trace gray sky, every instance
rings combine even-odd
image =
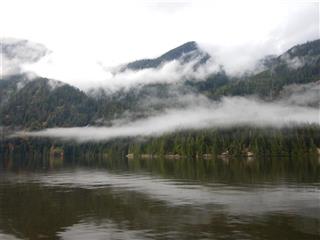
[[[295,44],[319,38],[319,1],[204,1],[177,1],[127,1],[119,0],[115,1],[85,0],[27,0],[1,0],[0,27],[1,37],[21,38],[44,44],[52,52],[36,64],[25,65],[25,69],[34,71],[38,74],[76,84],[90,81],[95,82],[108,79],[113,81],[101,66],[113,66],[137,59],[156,56],[187,41],[195,40],[208,50],[218,55],[222,62],[227,64],[233,61],[234,66],[271,53],[279,54]]]

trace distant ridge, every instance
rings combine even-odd
[[[189,61],[197,60],[197,64],[201,64],[206,62],[210,57],[210,55],[200,49],[195,41],[191,41],[183,44],[171,50],[156,58],[152,59],[143,59],[135,61],[128,63],[121,67],[120,72],[124,71],[128,69],[133,70],[140,70],[150,68],[158,68],[161,64],[175,60],[179,60],[183,63],[191,62]]]

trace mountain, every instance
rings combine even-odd
[[[210,55],[199,48],[198,44],[194,41],[190,41],[171,50],[156,58],[152,59],[143,59],[128,63],[121,67],[120,70],[121,72],[127,70],[140,70],[150,68],[157,68],[163,64],[171,61],[178,60],[182,63],[189,63],[193,61],[196,62],[193,64],[197,65],[205,63],[210,57]]]
[[[23,74],[11,75],[0,80],[0,126],[16,127],[34,129],[39,129],[49,127],[62,127],[112,124],[112,120],[119,118],[125,118],[129,120],[150,116],[169,108],[182,108],[190,104],[195,104],[205,98],[217,100],[225,96],[242,96],[255,95],[266,101],[280,100],[289,104],[319,106],[320,99],[319,95],[320,65],[320,39],[295,46],[279,56],[269,56],[265,58],[264,65],[261,71],[243,76],[229,76],[223,69],[204,78],[195,80],[189,79],[173,83],[159,83],[147,84],[127,90],[122,89],[115,92],[108,92],[102,89],[86,93],[70,85],[54,80],[38,77],[31,78]],[[158,58],[138,61],[127,64],[127,68],[134,69],[141,69],[160,66],[161,63],[173,60],[202,62],[206,61],[211,57],[200,50],[195,42],[188,42],[162,55]]]
[[[261,71],[254,74],[242,77],[235,77],[230,81],[219,88],[211,89],[207,89],[206,91],[211,97],[215,97],[225,95],[257,95],[267,100],[272,100],[278,97],[283,88],[291,84],[306,84],[320,80],[320,39],[312,41],[303,44],[297,45],[293,47],[284,53],[278,56],[267,57],[265,62],[267,63]]]
[[[0,126],[6,126],[27,127],[33,129],[58,126],[84,126],[88,124],[96,111],[96,102],[90,98],[83,92],[76,88],[58,81],[38,77],[34,79],[30,80],[23,75],[16,75],[0,80],[1,93],[0,118]]]

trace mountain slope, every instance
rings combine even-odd
[[[153,59],[144,59],[131,62],[125,65],[121,69],[121,71],[130,70],[140,70],[148,68],[157,68],[163,64],[174,60],[178,60],[184,63],[195,61],[199,64],[205,63],[210,57],[210,55],[201,50],[198,46],[196,42],[190,41],[169,51],[158,57]]]
[[[320,44],[320,40],[316,40],[295,46],[279,56],[272,56],[265,59],[265,65],[262,71],[254,74],[248,74],[244,76],[230,77],[221,67],[220,71],[212,74],[203,79],[199,79],[195,80],[191,79],[184,80],[173,84],[164,83],[143,85],[138,88],[134,88],[128,91],[121,91],[104,98],[108,106],[105,110],[101,109],[100,113],[104,116],[112,106],[118,106],[114,109],[113,113],[117,112],[117,117],[123,113],[130,112],[132,117],[139,117],[149,115],[155,112],[161,111],[166,108],[175,107],[183,107],[191,101],[197,101],[194,97],[201,96],[205,96],[211,99],[218,100],[224,96],[238,96],[255,95],[265,100],[270,101],[282,98],[283,89],[288,86],[293,86],[288,89],[295,89],[297,84],[302,86],[314,82],[320,79],[320,54],[319,50]]]
[[[270,100],[277,98],[284,86],[292,84],[305,84],[314,82],[320,79],[320,40],[316,40],[295,46],[279,56],[270,58],[268,60],[264,70],[255,74],[243,77],[240,77],[233,79],[219,88],[209,89],[205,90],[209,96],[216,97],[226,95],[258,95],[263,98]]]
[[[187,79],[179,82],[169,83],[146,84],[129,90],[120,90],[116,92],[108,92],[103,90],[92,93],[85,93],[74,87],[57,81],[38,77],[31,80],[23,74],[16,75],[0,80],[0,126],[18,127],[36,129],[50,127],[85,126],[89,124],[105,125],[118,118],[125,118],[129,120],[146,117],[161,112],[165,109],[172,108],[183,108],[188,105],[195,104],[199,101],[211,99],[218,100],[224,96],[240,96],[255,95],[267,101],[280,100],[299,105],[317,106],[320,101],[319,91],[320,67],[320,39],[295,46],[281,55],[270,57],[263,71],[245,76],[231,77],[222,69],[218,72],[210,75],[203,79]],[[148,59],[156,65],[160,62],[178,59],[188,61],[187,56],[202,56],[196,59],[205,59],[193,41],[172,50],[155,59]],[[305,101],[309,93],[309,89],[312,94],[310,101]],[[149,66],[140,62],[140,67],[144,68]]]
[[[89,124],[96,111],[96,102],[90,98],[83,92],[69,85],[56,81],[43,78],[38,78],[24,82],[20,80],[24,78],[20,76],[16,76],[9,79],[1,80],[1,84],[7,86],[8,98],[0,109],[0,125],[9,126],[27,127],[33,129],[60,126],[83,126]],[[20,83],[21,87],[17,87]]]

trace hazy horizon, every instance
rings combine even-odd
[[[26,3],[21,1],[19,9],[16,8],[17,1],[4,1],[4,7],[8,10],[0,17],[11,21],[1,21],[1,61],[1,76],[19,73],[25,73],[32,78],[39,76],[64,82],[83,90],[88,96],[95,98],[99,90],[105,91],[105,95],[121,92],[118,100],[129,91],[156,84],[170,85],[170,93],[163,98],[152,95],[152,90],[146,98],[142,95],[138,104],[149,111],[135,122],[134,111],[131,105],[118,116],[111,119],[95,119],[95,123],[100,120],[106,125],[112,123],[112,127],[62,128],[55,128],[27,134],[31,136],[49,136],[73,139],[107,140],[112,138],[166,133],[182,129],[195,129],[213,127],[225,127],[241,125],[282,127],[288,125],[318,123],[318,111],[315,104],[319,98],[318,82],[305,84],[300,86],[290,85],[272,102],[262,98],[256,92],[240,97],[227,95],[218,100],[211,99],[205,92],[198,92],[182,85],[187,81],[205,81],[211,74],[223,71],[231,80],[259,72],[259,60],[271,54],[278,56],[293,47],[319,38],[319,2],[301,1],[297,2],[255,1],[228,1],[224,2],[187,0],[181,1],[97,1],[93,3],[88,1],[57,1],[46,3],[33,1]],[[135,60],[156,57],[188,41],[197,41],[197,50],[211,56],[208,60],[195,67],[200,60],[198,55],[185,63],[178,58],[162,63],[156,67],[141,69],[126,69],[122,71],[116,71],[118,66]],[[293,71],[315,61],[311,58],[283,56],[280,61]],[[47,81],[52,90],[60,84],[53,81]],[[150,111],[157,105],[163,106],[162,111],[154,112]],[[14,10],[23,22],[10,15]],[[23,87],[25,83],[19,83],[18,89]]]
[[[270,54],[281,54],[292,46],[319,38],[319,2],[302,1],[296,2],[285,1],[281,2],[271,1],[230,1],[224,2],[187,0],[183,1],[95,1],[93,5],[90,1],[67,1],[41,2],[35,1],[19,2],[20,7],[16,8],[18,1],[12,0],[1,3],[6,10],[2,13],[0,26],[2,38],[24,39],[30,41],[29,47],[39,49],[39,44],[43,45],[41,58],[31,61],[21,62],[23,71],[34,72],[40,76],[59,80],[86,90],[90,84],[97,86],[102,83],[120,81],[111,74],[110,67],[139,59],[156,57],[169,50],[189,41],[196,41],[200,47],[212,55],[214,59],[231,73],[244,71],[251,67],[254,62],[263,57]],[[2,76],[6,75],[7,65],[14,63],[2,56]],[[136,78],[136,76],[122,76],[121,79]]]

